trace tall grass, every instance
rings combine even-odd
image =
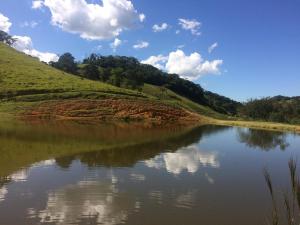
[[[283,206],[278,205],[276,199],[275,192],[271,176],[268,170],[264,169],[263,173],[272,201],[272,213],[271,220],[268,224],[276,225],[285,224],[292,225],[296,225],[300,218],[300,185],[299,178],[297,174],[297,159],[291,158],[288,163],[290,179],[291,186],[291,190],[282,192],[283,194]],[[280,220],[279,211],[278,209],[285,209],[285,217]]]

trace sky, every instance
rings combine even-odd
[[[70,51],[78,61],[93,53],[104,55],[122,55],[135,57],[143,63],[150,64],[170,73],[175,73],[184,78],[200,84],[203,88],[239,101],[245,101],[251,98],[257,98],[277,95],[300,96],[300,0],[178,0],[70,0],[0,0],[0,29],[15,37],[17,41],[13,46],[18,50],[37,57],[46,62],[58,60],[59,55]]]

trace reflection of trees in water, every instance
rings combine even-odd
[[[60,157],[55,159],[56,164],[62,168],[63,169],[68,169],[72,163],[74,159],[74,156],[63,156],[65,157]]]
[[[83,163],[88,165],[90,167],[98,166],[115,167],[130,167],[139,161],[144,161],[153,158],[157,155],[166,152],[174,152],[184,147],[189,146],[200,141],[204,136],[210,135],[219,132],[223,131],[229,127],[213,126],[204,126],[202,127],[197,127],[182,135],[165,139],[159,141],[149,142],[143,144],[139,144],[127,147],[104,150],[95,152],[85,153],[75,155],[56,159],[57,164],[63,168],[68,168],[71,164],[73,160],[78,159]]]
[[[246,144],[248,147],[255,148],[260,148],[261,150],[268,151],[277,147],[278,147],[282,150],[285,150],[289,145],[286,140],[286,134],[281,132],[268,131],[264,130],[258,130],[250,129],[240,128],[239,127],[238,132],[239,141]]]

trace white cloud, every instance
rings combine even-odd
[[[140,49],[149,47],[149,43],[144,41],[140,41],[140,42],[134,45],[133,46],[134,49]]]
[[[162,23],[161,25],[155,24],[152,28],[154,32],[161,32],[167,29],[169,26],[167,23]]]
[[[180,34],[180,30],[176,30],[175,33],[176,34]]]
[[[152,65],[162,70],[165,70],[169,73],[179,74],[182,78],[190,80],[196,80],[204,75],[211,74],[220,74],[220,70],[219,67],[223,64],[223,60],[204,61],[200,54],[196,52],[190,55],[186,55],[182,50],[177,50],[168,54],[170,56],[157,55],[159,56],[152,56],[145,60],[141,63]]]
[[[213,50],[218,47],[218,43],[217,42],[213,43],[208,49],[208,52],[211,53],[212,53]]]
[[[169,73],[173,73],[177,74],[186,79],[191,80],[196,80],[201,76],[207,74],[220,74],[219,67],[223,62],[222,60],[206,61],[204,61],[199,53],[195,52],[188,56],[181,50],[176,50],[178,51],[172,52],[169,55],[168,61],[166,65],[166,68]]]
[[[141,22],[145,20],[145,14],[138,14],[131,1],[127,0],[102,0],[102,4],[93,3],[89,3],[85,0],[44,0],[42,4],[50,10],[52,17],[52,24],[59,27],[63,30],[72,33],[79,34],[81,38],[92,40],[97,40],[110,39],[116,37],[125,30],[128,30],[137,26]]]
[[[12,24],[9,20],[10,19],[4,16],[4,15],[0,13],[0,30],[1,30],[5,32],[9,33],[9,30]]]
[[[200,167],[204,167],[219,168],[220,164],[215,153],[211,152],[207,152],[201,151],[197,145],[189,145],[191,146],[181,148],[177,152],[173,153],[167,153],[157,156],[150,160],[145,161],[145,165],[151,168],[160,169],[165,169],[169,172],[175,174],[179,174],[185,171],[190,173],[194,173],[198,171]]]
[[[113,50],[115,52],[117,49],[122,43],[122,41],[120,39],[116,38],[115,38],[114,42],[111,43],[110,46]]]
[[[168,57],[161,55],[157,55],[159,56],[152,56],[150,57],[146,60],[141,61],[141,63],[146,64],[152,65],[153,66],[161,70],[164,70],[165,69],[165,65],[163,65],[167,62],[168,58]]]
[[[183,18],[179,19],[179,25],[180,25],[182,29],[191,31],[192,34],[198,36],[202,35],[201,34],[201,32],[199,30],[202,24],[200,24],[202,23],[196,20],[181,19]]]
[[[33,1],[32,2],[32,9],[39,9],[43,7],[43,1],[41,0],[35,0]]]
[[[41,52],[33,48],[33,44],[31,38],[27,36],[14,36],[12,37],[16,39],[16,41],[13,45],[13,47],[17,50],[25,53],[26,54],[39,58],[39,60],[47,63],[51,61],[57,61],[59,57],[56,54],[47,52]]]
[[[139,16],[140,22],[143,22],[146,18],[145,14],[140,14]]]
[[[22,23],[21,22],[21,27],[26,27],[35,28],[38,24],[38,22],[34,21],[26,21]]]

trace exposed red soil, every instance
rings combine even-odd
[[[165,122],[182,122],[182,123],[199,121],[201,119],[199,115],[188,111],[184,109],[167,105],[161,103],[148,101],[139,100],[117,99],[106,99],[102,100],[72,100],[52,101],[44,102],[34,107],[22,114],[23,119],[47,119],[70,120],[82,119],[105,120],[109,121],[118,120],[135,120],[142,121]]]

